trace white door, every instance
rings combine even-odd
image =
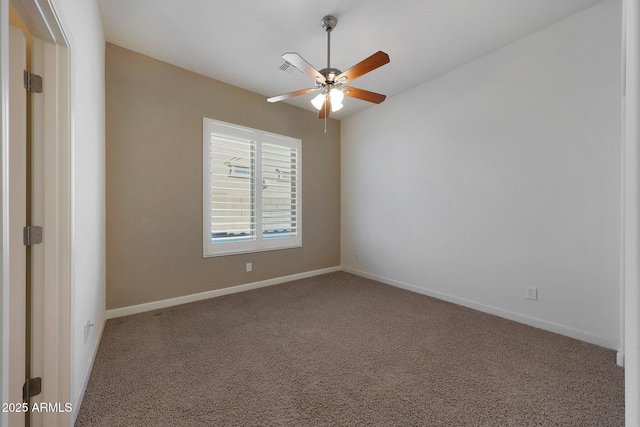
[[[42,394],[32,401],[48,403],[63,411],[32,413],[31,426],[69,426],[71,422],[71,306],[71,176],[70,53],[68,39],[59,24],[59,17],[49,2],[43,3],[32,0],[16,0],[11,3],[20,6],[21,17],[27,17],[29,32],[36,32],[47,41],[32,37],[32,71],[43,76],[43,94],[27,94],[24,87],[28,39],[20,29],[12,28],[7,32],[9,49],[0,54],[9,71],[5,76],[8,81],[0,90],[8,111],[8,132],[3,140],[6,168],[3,173],[6,207],[3,261],[3,278],[8,279],[3,284],[3,337],[2,402],[15,406],[22,404],[22,389],[26,376],[26,360],[31,364],[31,377],[42,377]],[[28,271],[27,249],[23,244],[23,228],[27,223],[27,200],[31,205],[32,225],[43,225],[43,243],[31,247],[31,265]],[[0,425],[24,426],[26,418],[22,412],[0,413]],[[30,326],[31,340],[26,340],[27,320],[26,283],[27,272],[32,277]],[[27,157],[31,159],[31,195],[27,191]],[[27,128],[31,130],[32,150],[27,156]],[[26,109],[28,96],[31,100],[30,115]],[[7,3],[1,0],[3,14]]]
[[[28,95],[31,99],[29,115],[31,120],[30,157],[31,170],[29,179],[31,188],[29,193],[30,224],[43,227],[43,242],[30,247],[28,254],[28,268],[30,272],[30,285],[31,289],[29,301],[31,308],[29,322],[30,330],[28,336],[30,347],[28,354],[31,378],[42,377],[42,392],[30,400],[31,405],[41,403],[57,403],[55,396],[50,395],[52,383],[57,381],[57,374],[45,372],[45,361],[55,361],[56,343],[47,340],[45,322],[45,289],[46,275],[55,275],[56,265],[45,268],[45,254],[55,244],[56,238],[55,233],[56,227],[51,225],[47,218],[55,220],[55,213],[45,216],[45,174],[51,169],[45,160],[45,156],[56,157],[55,151],[45,151],[45,102],[46,95],[55,95],[56,91],[55,87],[49,87],[52,79],[46,74],[47,62],[55,61],[56,46],[33,37],[31,48],[31,72],[42,77],[47,83],[46,94],[43,88],[41,93],[32,93]],[[52,426],[60,414],[47,411],[33,411],[30,415],[30,426]],[[55,293],[49,296],[49,304],[55,304],[56,298]],[[51,330],[49,339],[56,337],[55,332]],[[49,317],[52,324],[56,323],[55,317]],[[50,192],[56,191],[50,188]],[[50,358],[44,356],[50,354]]]
[[[26,222],[27,190],[27,124],[26,120],[27,116],[26,93],[24,87],[24,71],[26,67],[26,38],[21,29],[10,27],[9,118],[9,190],[9,309],[9,403],[9,426],[24,426],[25,415],[15,406],[22,404],[22,387],[25,380],[25,364],[26,356],[25,347],[26,325],[26,248],[23,241],[23,228]]]
[[[45,145],[44,140],[45,100],[42,93],[28,93],[24,86],[24,71],[27,67],[26,62],[27,48],[25,35],[22,29],[10,26],[10,146],[9,150],[10,178],[9,183],[10,205],[10,292],[11,296],[10,311],[10,397],[12,406],[9,417],[9,425],[43,426],[59,415],[36,411],[25,414],[24,409],[31,408],[37,403],[43,402],[43,392],[29,400],[26,408],[23,401],[22,388],[26,378],[40,377],[47,386],[45,391],[50,391],[57,378],[45,378],[45,348],[47,344],[45,334],[45,244],[25,246],[23,231],[25,225],[43,225],[45,221],[44,208]],[[53,50],[54,58],[56,47],[36,38],[31,38],[31,71],[35,74],[44,74],[46,57],[45,52]],[[49,352],[55,353],[55,344],[49,342]]]

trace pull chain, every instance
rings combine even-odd
[[[326,135],[327,131],[327,103],[325,100],[324,106],[325,110],[324,121],[324,132]]]
[[[327,29],[327,69],[331,68],[330,67],[330,39],[331,29]],[[324,106],[325,110],[324,123],[324,132],[326,135],[327,131],[327,103],[325,100]],[[329,96],[327,93],[327,97]]]

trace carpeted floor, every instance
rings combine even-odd
[[[624,426],[624,370],[616,365],[613,351],[344,273],[339,272],[246,292],[107,321],[76,426],[523,426]]]

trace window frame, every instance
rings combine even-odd
[[[299,139],[208,118],[203,117],[203,252],[204,258],[302,247],[302,141]],[[212,148],[212,134],[220,137],[251,141],[254,145],[254,172],[253,177],[254,195],[254,205],[252,220],[255,220],[255,239],[249,239],[245,241],[223,242],[212,243],[211,214],[212,195],[211,190],[211,169],[210,156]],[[266,144],[292,149],[296,151],[296,174],[295,178],[296,192],[295,212],[296,222],[296,236],[291,237],[269,238],[263,238],[263,209],[262,202],[264,189],[263,184],[262,147]]]

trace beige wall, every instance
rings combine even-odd
[[[106,45],[106,74],[107,252],[107,309],[113,309],[340,265],[340,122],[329,120],[327,134],[315,114],[283,103],[268,104],[265,97],[177,67],[111,44]],[[303,175],[303,248],[203,259],[202,252],[202,117],[207,117],[302,139]],[[246,262],[253,262],[253,272],[245,272]]]

